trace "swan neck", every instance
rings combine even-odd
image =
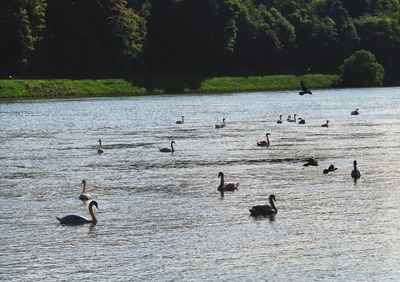
[[[92,203],[89,207],[89,212],[91,216],[92,220],[92,223],[97,223],[97,219],[95,215],[94,214],[93,209],[93,205]]]
[[[173,153],[175,151],[173,146],[173,142],[171,142],[171,149]]]
[[[277,214],[277,208],[276,208],[273,200],[272,199],[272,198],[269,199],[270,205],[275,211]]]
[[[83,182],[83,188],[82,193],[86,192],[86,182]]]

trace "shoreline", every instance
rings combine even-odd
[[[311,89],[322,89],[338,87],[339,76],[334,74],[307,74],[305,75],[277,75],[255,76],[229,76],[205,78],[193,78],[171,77],[153,78],[113,79],[8,79],[0,80],[0,100],[11,99],[58,98],[77,98],[94,97],[133,96],[165,94],[226,93],[234,92],[265,91],[300,90],[300,81],[304,81]]]

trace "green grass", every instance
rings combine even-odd
[[[260,76],[238,77],[217,77],[205,80],[200,87],[201,92],[241,91],[253,91],[270,90],[274,91],[277,90],[300,89],[300,81],[304,81],[311,89],[320,88],[330,88],[336,86],[339,79],[337,75],[310,74],[310,75],[297,76],[293,75],[278,75]]]
[[[0,98],[51,98],[68,97],[91,96],[120,95],[124,95],[145,94],[146,90],[143,88],[137,87],[126,81],[121,79],[84,80],[75,80],[58,79],[54,80],[0,80]]]
[[[138,95],[151,94],[174,93],[222,92],[249,91],[261,91],[266,90],[271,91],[278,90],[299,89],[300,81],[304,81],[311,89],[322,88],[331,88],[336,86],[339,79],[337,75],[310,74],[301,76],[289,75],[280,75],[235,77],[191,78],[184,77],[164,78],[155,78],[137,79],[130,81],[122,79],[78,80],[61,79],[47,80],[20,80],[16,79],[4,80],[0,80],[0,98],[50,98],[73,97],[105,96],[122,95]]]

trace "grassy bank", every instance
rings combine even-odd
[[[134,79],[130,81],[122,79],[80,80],[59,79],[51,80],[22,80],[16,79],[4,80],[0,80],[0,98],[49,98],[72,97],[104,96],[123,95],[139,95],[159,93],[193,93],[216,92],[252,91],[273,90],[299,89],[300,81],[303,81],[313,89],[318,88],[328,88],[335,87],[339,78],[337,75],[310,74],[302,76],[288,75],[255,76],[241,77],[217,77],[201,79],[188,78]]]

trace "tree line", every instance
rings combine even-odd
[[[188,76],[268,74],[281,73],[338,73],[342,62],[356,51],[362,49],[370,51],[384,67],[386,73],[400,73],[400,57],[397,53],[400,48],[400,0],[395,0],[0,0],[0,76],[39,77],[97,77],[171,75]]]

